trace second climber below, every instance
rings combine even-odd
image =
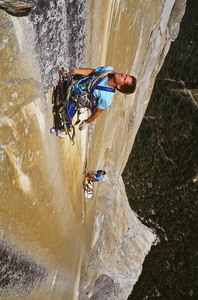
[[[89,183],[91,181],[93,182],[102,180],[104,177],[106,173],[106,171],[102,170],[98,170],[96,171],[87,173],[85,181],[85,183]]]

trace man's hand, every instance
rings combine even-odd
[[[97,112],[93,114],[86,120],[82,121],[80,125],[79,126],[79,130],[81,130],[81,131],[87,128],[89,123],[95,120],[101,113],[104,109],[101,109],[97,107],[96,111]]]
[[[79,126],[79,130],[81,131],[87,128],[88,128],[88,123],[85,122],[87,121],[82,121],[80,125]]]
[[[69,73],[74,76],[75,74],[75,68],[73,67],[69,67],[71,68],[65,67],[67,68],[62,68],[62,70],[60,70],[60,74],[64,77],[68,76],[67,75],[67,73]]]

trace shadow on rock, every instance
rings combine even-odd
[[[38,263],[37,263],[35,259],[26,254],[21,252],[17,247],[9,243],[4,240],[0,239],[0,294],[6,294],[10,292],[14,289],[16,292],[16,290],[21,294],[25,293],[29,293],[34,287],[38,287],[40,284],[44,282],[46,278],[48,273],[46,268]]]

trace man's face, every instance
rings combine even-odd
[[[116,84],[121,86],[126,85],[130,85],[132,84],[132,80],[133,80],[131,76],[121,73],[115,73],[114,78],[115,78],[115,82]]]

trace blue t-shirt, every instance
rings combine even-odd
[[[110,106],[113,100],[114,93],[112,92],[97,89],[94,89],[93,94],[94,98],[96,99],[98,108],[103,109],[108,109],[108,106]],[[83,79],[79,80],[75,85],[80,91],[82,93],[83,93],[87,92],[88,86],[88,82],[87,82],[84,77]],[[95,72],[104,71],[112,71],[112,73],[115,73],[114,69],[112,67],[108,66],[106,67],[99,67],[95,69]],[[109,78],[108,76],[105,76],[100,82],[98,85],[98,86],[109,87],[107,83],[107,82]]]
[[[104,174],[100,174],[99,170],[98,172],[97,170],[97,174],[93,176],[94,178],[98,180],[102,180],[104,178]]]

